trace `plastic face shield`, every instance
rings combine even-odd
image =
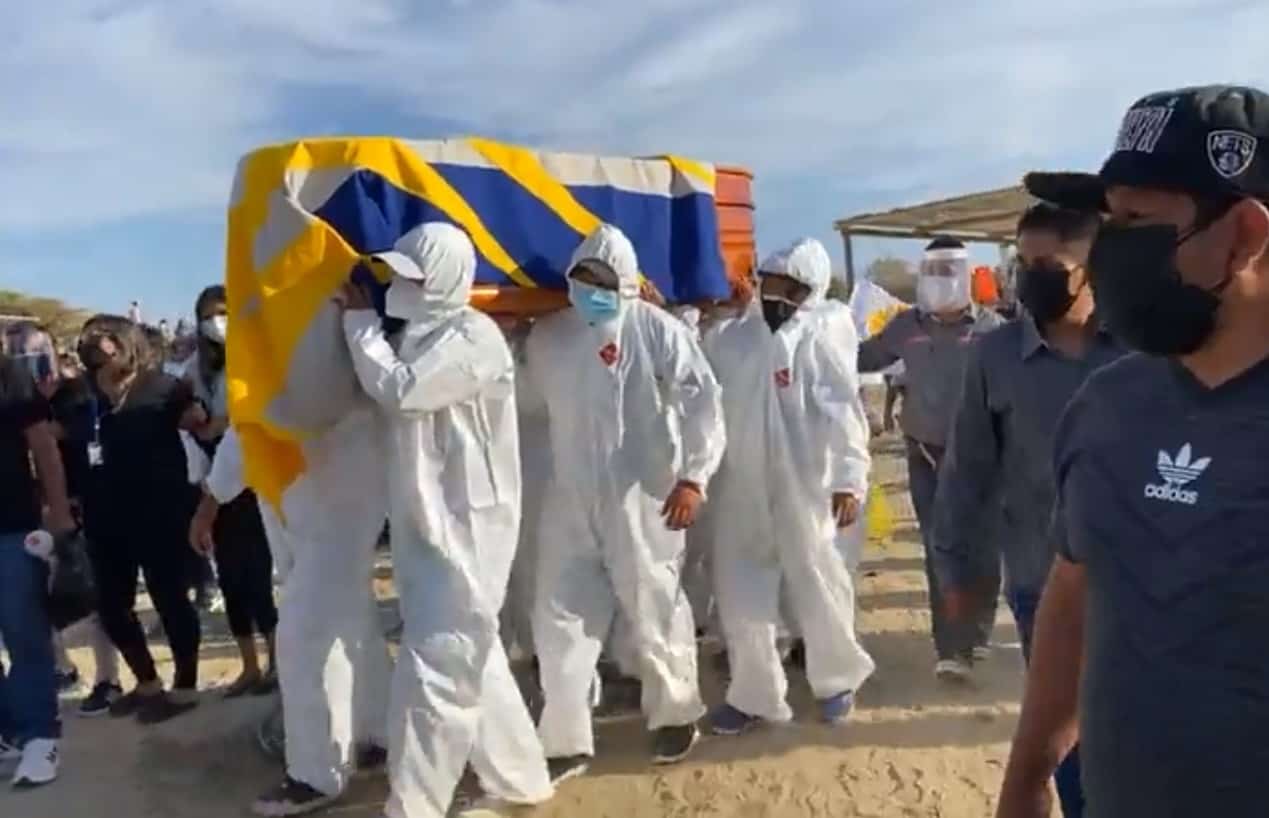
[[[24,366],[36,382],[43,382],[53,375],[54,371],[53,360],[51,356],[44,353],[38,352],[34,353],[21,353],[12,357]]]
[[[920,275],[936,278],[946,278],[950,279],[969,278],[969,263],[967,251],[958,250],[936,250],[927,252],[921,264]]]

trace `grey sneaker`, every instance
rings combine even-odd
[[[968,682],[972,674],[972,668],[966,660],[959,658],[939,660],[935,665],[935,675],[941,681],[953,684],[963,684]]]
[[[584,755],[552,758],[547,759],[549,777],[552,785],[556,786],[563,782],[583,775],[588,771],[591,757]]]
[[[324,794],[304,783],[287,776],[282,783],[252,803],[252,812],[264,818],[283,818],[308,814],[324,808],[335,801],[336,797]]]
[[[108,714],[113,704],[123,697],[123,690],[117,683],[103,682],[95,685],[89,696],[84,699],[79,708],[79,713],[81,717],[94,718]]]
[[[699,739],[699,731],[694,723],[686,725],[660,728],[654,732],[653,764],[665,765],[678,763],[688,756]]]

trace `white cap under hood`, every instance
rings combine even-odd
[[[831,259],[824,245],[818,240],[811,238],[803,238],[797,240],[787,247],[768,256],[759,267],[759,275],[779,275],[786,276],[808,287],[811,292],[801,305],[802,310],[812,310],[825,301],[831,279]]]
[[[458,227],[445,222],[430,222],[419,225],[405,234],[395,243],[392,251],[376,254],[375,258],[388,265],[397,276],[418,282],[422,296],[417,315],[431,323],[436,323],[466,307],[474,281],[477,263],[476,251],[468,235]]]
[[[612,269],[617,277],[618,293],[621,298],[628,300],[638,299],[640,292],[640,276],[637,255],[633,245],[625,234],[618,228],[609,224],[602,224],[581,242],[572,255],[568,269],[569,274],[580,263],[591,260],[600,262]]]

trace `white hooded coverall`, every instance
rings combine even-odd
[[[302,443],[306,469],[281,497],[284,521],[268,503],[261,502],[260,509],[281,591],[276,656],[284,712],[287,775],[331,797],[342,793],[354,768],[356,747],[365,744],[386,745],[386,704],[391,666],[371,587],[375,544],[386,517],[386,492],[377,422],[371,405],[364,405],[350,412],[332,428]],[[218,449],[207,483],[208,491],[223,505],[243,491],[240,439],[231,426]]]
[[[545,401],[534,388],[532,379],[523,373],[527,333],[517,332],[507,339],[517,365],[516,390],[521,467],[522,513],[517,547],[506,599],[501,615],[501,629],[504,645],[510,654],[514,646],[519,652],[522,659],[536,655],[531,626],[534,604],[538,547],[537,543],[543,498],[551,478],[551,454]]]
[[[681,584],[685,533],[669,530],[661,514],[665,500],[681,479],[705,488],[716,469],[725,445],[719,387],[690,329],[665,311],[639,300],[638,263],[632,244],[618,229],[604,224],[576,249],[570,267],[590,258],[607,264],[618,276],[620,304],[616,317],[591,327],[574,308],[539,321],[528,338],[528,367],[548,403],[555,477],[542,516],[534,637],[540,658],[545,707],[538,727],[549,758],[594,754],[590,707],[593,679],[603,643],[619,610],[631,627],[630,640],[642,682],[642,709],[651,729],[692,724],[705,712],[698,689],[697,656],[691,607]],[[668,416],[677,414],[677,435]]]
[[[471,762],[487,795],[514,803],[538,804],[553,794],[541,745],[511,672],[499,634],[499,617],[516,548],[521,494],[513,361],[504,337],[492,319],[467,306],[476,268],[475,250],[464,232],[449,224],[427,223],[402,236],[393,253],[379,256],[397,272],[395,284],[418,294],[408,312],[401,336],[390,344],[381,331],[379,316],[368,310],[346,312],[345,331],[360,383],[382,409],[387,425],[389,502],[394,570],[405,625],[389,704],[390,797],[385,808],[390,818],[440,818],[446,814],[466,763]]]
[[[723,327],[706,343],[729,393],[728,436],[732,441],[713,487],[714,501],[729,512],[712,517],[716,594],[731,667],[727,704],[747,714],[777,723],[793,717],[786,700],[787,682],[776,646],[782,577],[787,584],[798,629],[806,643],[808,681],[817,700],[856,690],[872,674],[874,663],[857,641],[854,628],[855,599],[851,576],[835,542],[837,527],[831,504],[834,492],[849,492],[862,504],[867,492],[869,431],[848,350],[840,350],[840,315],[823,303],[831,274],[829,256],[819,241],[803,240],[763,263],[760,274],[780,273],[807,285],[812,293],[773,336],[756,310]]]

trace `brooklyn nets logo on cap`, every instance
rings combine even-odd
[[[1231,130],[1218,130],[1209,133],[1207,143],[1209,161],[1218,174],[1227,179],[1232,179],[1244,173],[1250,166],[1254,158],[1258,142],[1256,138],[1243,132]]]

